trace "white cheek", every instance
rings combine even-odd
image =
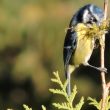
[[[88,14],[88,10],[85,10],[83,16],[83,22],[86,23],[89,19]]]

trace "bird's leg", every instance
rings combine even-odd
[[[97,70],[103,72],[107,73],[107,69],[105,68],[97,67],[93,66],[88,63],[83,63],[84,66],[88,66]]]

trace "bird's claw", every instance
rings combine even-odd
[[[105,68],[99,67],[98,69],[102,72],[108,73],[107,72],[107,68],[103,67]]]

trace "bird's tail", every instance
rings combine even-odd
[[[69,72],[68,73],[68,69],[65,74],[66,74],[66,78],[68,82],[67,85],[67,89],[66,87],[68,96],[71,94],[71,76]]]
[[[68,65],[67,67],[66,65],[65,73],[67,81],[68,81],[67,86],[67,91],[68,97],[71,93],[71,74],[74,70],[74,66]]]

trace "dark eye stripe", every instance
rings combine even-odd
[[[91,17],[90,21],[93,22],[97,22],[96,18],[95,17]]]

